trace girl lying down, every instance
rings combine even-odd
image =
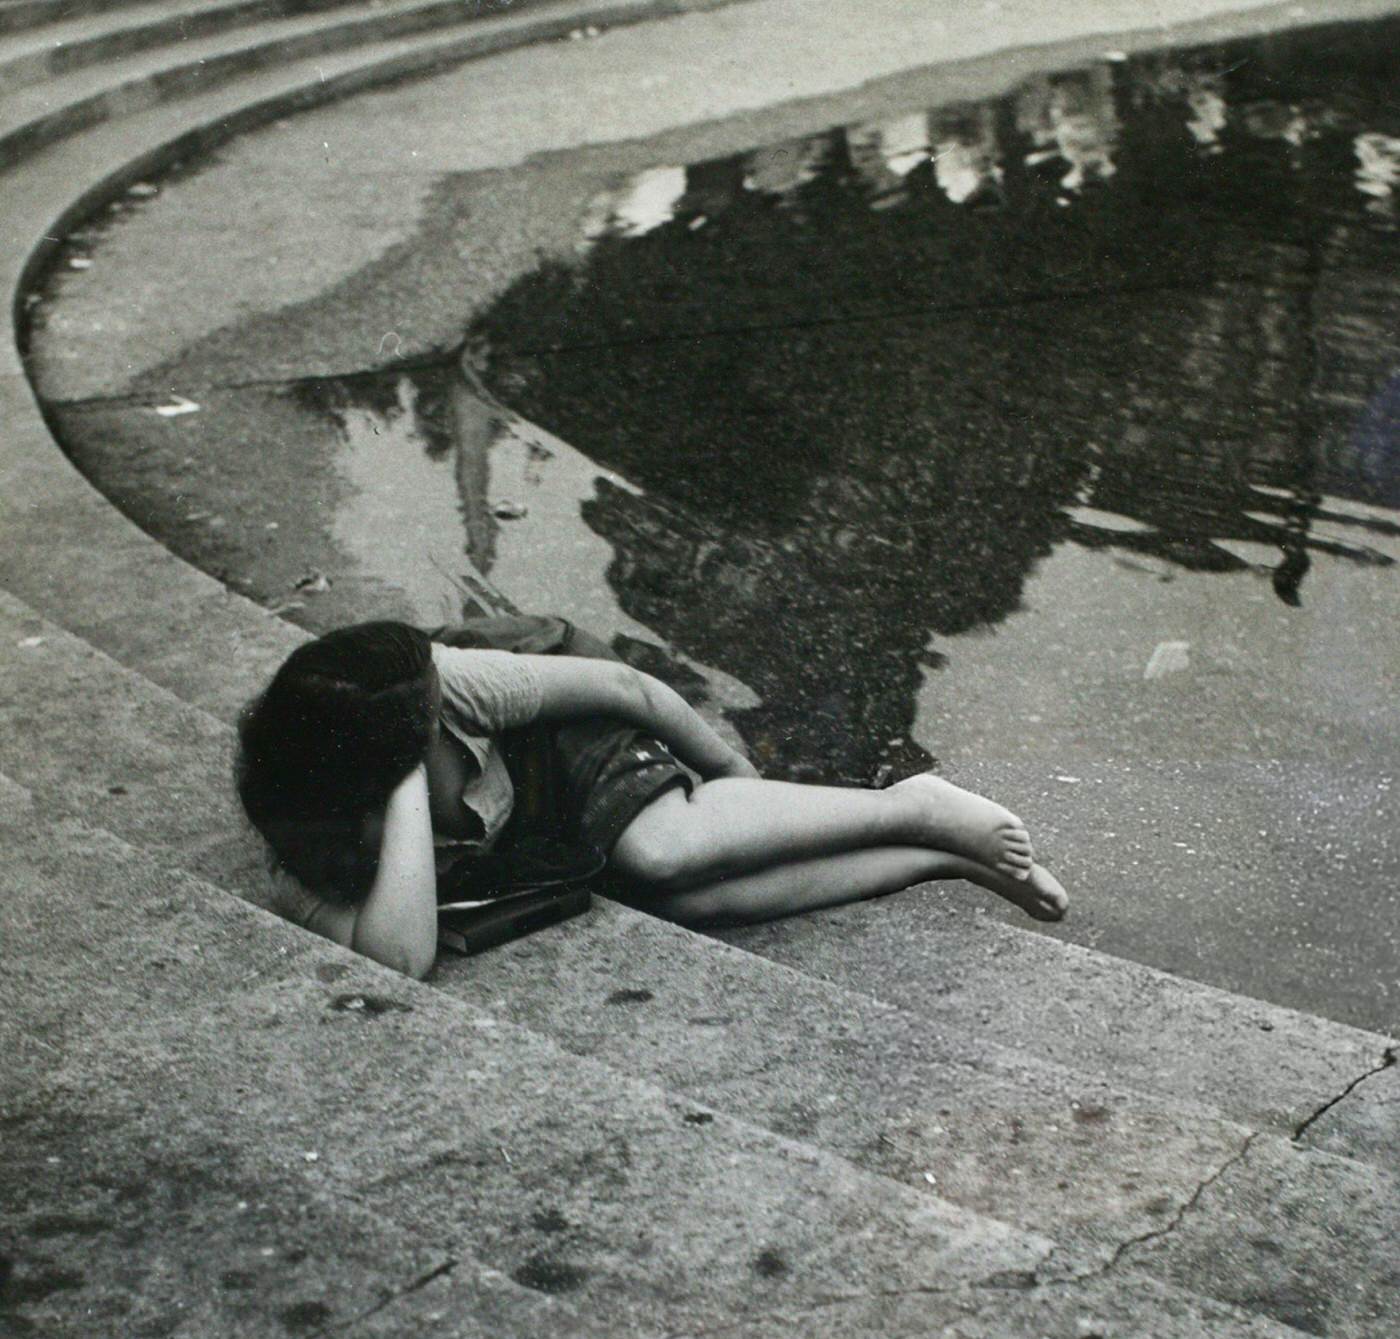
[[[1024,823],[1003,806],[932,775],[917,775],[880,791],[767,781],[666,684],[619,661],[605,645],[561,619],[498,615],[428,632],[394,621],[341,628],[296,649],[245,712],[240,727],[238,789],[245,810],[269,846],[282,913],[390,967],[422,978],[435,961],[437,905],[446,870],[456,897],[475,864],[507,860],[526,825],[518,797],[542,775],[550,777],[548,814],[560,840],[596,856],[629,903],[688,925],[759,920],[875,896],[934,879],[963,878],[999,894],[1039,920],[1059,920],[1068,906],[1064,889],[1039,863]]]

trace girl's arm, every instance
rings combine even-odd
[[[599,715],[620,718],[655,736],[684,763],[708,780],[720,777],[758,777],[756,768],[726,742],[675,691],[657,679],[623,663],[575,656],[533,655],[521,657],[529,661],[541,685],[540,717],[547,720]]]
[[[421,763],[392,791],[385,810],[377,873],[367,899],[356,914],[350,947],[386,966],[422,980],[435,961],[437,938],[436,875],[426,769]]]

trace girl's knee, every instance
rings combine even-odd
[[[674,891],[684,888],[693,879],[701,857],[688,798],[683,791],[678,789],[665,792],[640,812],[623,832],[613,848],[612,859],[617,868],[629,878],[659,891]]]

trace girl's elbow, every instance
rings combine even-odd
[[[432,953],[409,960],[401,970],[412,979],[422,981],[429,975],[436,961],[436,953]]]
[[[387,968],[417,980],[422,980],[429,974],[436,960],[436,944],[413,942],[397,937],[390,938],[374,937],[361,938],[357,936],[352,945],[353,950]]]
[[[435,962],[436,956],[435,951],[427,951],[411,946],[396,946],[383,952],[366,954],[385,967],[416,980],[423,980],[428,976]]]

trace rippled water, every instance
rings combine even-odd
[[[472,330],[473,361],[498,399],[608,472],[576,489],[578,522],[561,511],[555,529],[611,546],[604,579],[622,614],[700,664],[720,667],[757,697],[730,715],[764,765],[796,776],[859,779],[978,747],[1132,749],[1155,727],[1161,750],[1239,737],[1241,747],[1276,755],[1302,745],[1298,730],[1271,731],[1270,719],[1324,680],[1337,708],[1313,742],[1344,748],[1383,720],[1400,646],[1393,632],[1400,533],[1400,235],[1396,231],[1400,170],[1400,23],[1324,29],[1094,64],[1032,79],[997,101],[923,110],[704,162],[655,166],[589,201],[575,259],[547,262],[518,281]],[[961,670],[991,663],[1017,658],[1011,690],[1042,705],[1029,722],[998,732]],[[1247,684],[1205,683],[1195,716],[1148,726],[1163,682],[1213,675]],[[478,536],[472,551],[490,573],[498,540]],[[1054,606],[1087,589],[1070,624]],[[975,634],[1002,633],[991,652]]]

